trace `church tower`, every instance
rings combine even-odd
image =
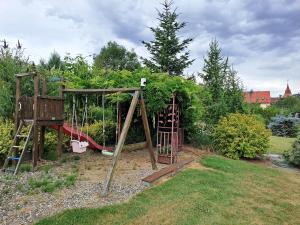
[[[291,89],[290,91],[289,85],[287,82],[287,88],[286,86],[285,92],[283,96],[283,98],[288,98],[286,97],[292,96]]]

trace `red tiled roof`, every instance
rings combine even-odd
[[[244,98],[245,102],[250,103],[271,104],[271,100],[270,91],[251,91],[249,92],[244,92]]]

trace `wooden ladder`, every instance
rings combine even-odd
[[[12,145],[9,151],[8,157],[6,159],[3,166],[2,170],[5,172],[12,172],[14,176],[15,175],[17,174],[23,157],[24,153],[25,152],[33,130],[33,124],[34,124],[33,120],[21,120],[18,128],[14,137]],[[28,125],[29,129],[27,134],[22,134],[22,129],[24,125]],[[16,167],[8,167],[9,163],[10,162],[17,162]],[[16,145],[23,139],[25,139],[25,141],[23,145]],[[18,153],[21,152],[18,156],[17,152]]]

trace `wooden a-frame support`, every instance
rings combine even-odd
[[[126,117],[122,131],[116,147],[114,152],[112,164],[108,171],[106,179],[104,185],[102,193],[103,196],[107,196],[111,183],[117,164],[119,158],[130,126],[137,103],[138,103],[140,91],[135,91],[130,106],[128,113]],[[147,145],[147,148],[149,152],[152,166],[152,169],[157,169],[155,157],[152,143],[150,131],[147,117],[145,105],[142,93],[140,103],[143,125],[145,133]]]

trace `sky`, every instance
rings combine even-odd
[[[231,64],[237,70],[246,90],[270,90],[273,97],[283,93],[288,80],[292,93],[300,93],[300,0],[188,0],[174,0],[174,6],[179,14],[179,20],[187,22],[186,26],[179,34],[181,38],[190,37],[195,38],[189,47],[191,58],[195,59],[194,64],[185,70],[186,74],[197,74],[203,70],[203,60],[207,53],[210,41],[215,38],[219,41],[224,56],[228,56]],[[99,53],[100,49],[109,41],[115,41],[129,49],[134,49],[139,56],[150,57],[141,41],[148,41],[154,39],[149,27],[158,26],[157,15],[157,10],[161,9],[161,1],[157,0],[63,0],[0,0],[0,40],[5,39],[13,47],[19,39],[25,48],[25,54],[29,55],[30,59],[38,63],[41,58],[47,59],[52,52],[56,51],[63,57],[67,52],[74,56],[80,54],[91,61],[90,55]]]

